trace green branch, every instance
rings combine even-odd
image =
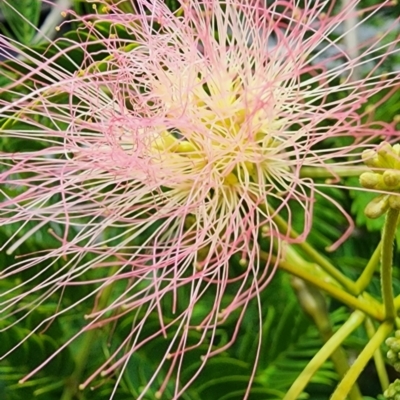
[[[360,294],[358,293],[356,285],[353,281],[343,274],[332,264],[316,250],[307,242],[303,242],[297,244],[304,252],[326,272],[352,294],[356,295]],[[282,233],[288,232],[291,238],[295,239],[299,237],[298,233],[289,227],[285,220],[278,215],[274,215],[273,219]]]
[[[64,390],[62,396],[60,400],[71,400],[75,399],[77,394],[79,390],[79,386],[82,375],[87,365],[90,354],[91,346],[96,342],[97,330],[91,330],[84,333],[84,338],[79,348],[79,351],[75,359],[75,368],[73,374],[67,379]]]
[[[341,400],[346,399],[348,394],[369,361],[382,343],[393,329],[393,321],[385,321],[380,326],[377,331],[357,358],[350,368],[344,379],[340,382],[330,400]],[[290,398],[295,400],[295,397]]]
[[[324,345],[312,359],[294,382],[289,390],[286,394],[283,400],[293,400],[298,398],[314,375],[323,364],[331,355],[356,328],[363,322],[365,315],[359,311],[354,311],[349,318],[338,330]],[[345,399],[347,397],[345,396],[339,400]]]
[[[341,166],[332,166],[326,165],[328,166],[323,168],[317,167],[302,167],[300,173],[300,177],[305,178],[323,178],[330,179],[340,177],[354,177],[354,176],[358,177],[364,172],[370,171],[366,166],[349,167]]]
[[[305,312],[311,316],[325,344],[334,334],[332,324],[330,320],[325,297],[319,290],[300,279],[296,277],[292,277],[292,285],[296,291],[300,303]],[[342,380],[349,369],[349,363],[344,349],[339,345],[332,353],[330,357],[339,376]],[[349,400],[362,400],[362,396],[357,383],[349,393]]]
[[[79,348],[79,351],[75,358],[75,368],[73,373],[67,380],[62,396],[60,400],[71,400],[75,399],[79,390],[79,385],[83,374],[87,366],[93,344],[96,343],[96,339],[98,333],[97,329],[91,329],[83,333],[83,340]],[[94,310],[102,310],[106,308],[109,302],[113,289],[113,283],[106,285],[98,292],[98,303]],[[119,271],[117,267],[115,267],[110,270],[109,277],[116,275]]]
[[[362,298],[358,298],[353,296],[346,291],[339,287],[325,281],[321,279],[316,275],[306,271],[301,264],[288,261],[286,256],[285,260],[280,260],[278,264],[280,268],[304,280],[327,293],[351,308],[362,311],[369,316],[377,320],[382,321],[384,320],[383,308],[369,300],[368,301]],[[267,253],[261,252],[260,257],[266,260],[270,260],[272,258]],[[290,246],[286,250],[286,255],[288,257]]]
[[[375,366],[381,386],[383,393],[388,387],[390,382],[388,376],[384,359],[381,351],[379,349],[374,352],[374,360]],[[375,328],[372,321],[368,318],[365,322],[365,326],[367,334],[370,339],[373,337],[376,332]]]
[[[381,256],[382,244],[382,240],[376,248],[369,261],[358,279],[355,284],[356,286],[357,294],[362,293],[370,283],[373,275],[379,264]]]
[[[396,314],[394,301],[392,279],[393,248],[393,244],[395,236],[399,214],[399,211],[390,207],[386,214],[385,222],[382,235],[381,269],[381,283],[382,295],[385,311],[385,315],[387,319],[394,320]]]

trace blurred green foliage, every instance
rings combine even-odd
[[[17,40],[20,43],[24,45],[29,45],[36,34],[42,10],[42,0],[19,0],[17,1],[12,1],[8,3],[0,2],[1,22],[0,29],[10,37]]]

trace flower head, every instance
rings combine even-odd
[[[381,133],[358,112],[368,96],[399,83],[398,73],[380,74],[379,66],[396,48],[397,41],[384,44],[384,37],[371,39],[359,47],[354,59],[340,46],[345,33],[336,30],[359,2],[352,1],[336,14],[328,1],[306,1],[302,10],[292,1],[275,2],[269,7],[258,1],[181,1],[181,8],[173,14],[160,0],[125,1],[112,5],[104,1],[104,7],[83,18],[69,12],[69,17],[81,23],[78,34],[82,41],[54,42],[48,54],[33,53],[1,38],[2,52],[12,59],[11,49],[20,55],[5,67],[11,82],[5,90],[11,97],[0,101],[0,114],[4,120],[1,134],[14,144],[11,150],[0,154],[3,201],[0,206],[0,223],[19,227],[5,245],[11,253],[32,234],[47,226],[59,244],[3,270],[4,278],[31,271],[31,277],[3,294],[2,313],[20,318],[29,313],[25,298],[37,295],[33,308],[76,284],[92,288],[85,297],[55,312],[57,317],[97,295],[96,304],[81,332],[104,325],[130,313],[139,316],[126,340],[85,385],[101,372],[104,376],[124,366],[131,355],[147,343],[141,334],[146,318],[153,312],[159,314],[159,326],[153,336],[174,333],[162,362],[172,359],[171,368],[179,371],[184,353],[206,341],[208,348],[204,361],[214,353],[215,328],[236,309],[243,308],[268,285],[285,243],[304,240],[311,228],[315,183],[301,172],[304,167],[317,167],[332,174],[354,150],[353,146],[329,148],[325,141],[344,136],[352,137],[355,144]],[[370,60],[374,67],[361,79],[354,79],[354,71]],[[205,332],[194,346],[187,343],[190,327]],[[299,237],[290,233],[294,217],[303,221],[303,230]],[[278,214],[286,218],[290,231],[283,231],[274,220]],[[190,381],[177,385],[174,397],[178,398]],[[213,305],[203,301],[206,292],[215,294]],[[271,255],[268,263],[260,259],[261,247]],[[347,94],[341,100],[329,97],[335,90]],[[199,304],[203,306],[200,319],[195,311]],[[118,359],[122,347],[128,347],[127,353]],[[241,269],[231,267],[236,260]],[[81,54],[79,63],[72,55]],[[113,296],[104,294],[112,287]],[[46,325],[53,315],[36,328]]]

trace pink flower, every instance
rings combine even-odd
[[[295,1],[278,1],[267,7],[261,1],[181,1],[182,8],[174,14],[160,1],[141,0],[134,14],[121,11],[130,1],[113,6],[104,1],[104,7],[85,18],[69,13],[70,18],[80,21],[82,41],[65,47],[57,40],[52,46],[60,51],[42,55],[17,49],[17,45],[1,37],[1,52],[12,58],[11,50],[19,55],[9,67],[8,98],[0,100],[0,116],[6,119],[1,132],[12,150],[0,154],[3,199],[0,206],[0,223],[18,227],[3,248],[12,253],[30,236],[47,227],[59,243],[46,251],[28,255],[2,271],[5,279],[30,271],[30,277],[2,295],[1,309],[4,316],[17,315],[19,322],[35,308],[74,285],[90,286],[89,295],[59,309],[39,325],[36,331],[94,296],[97,301],[80,333],[115,321],[125,314],[137,315],[130,334],[113,355],[82,386],[88,386],[96,376],[123,370],[130,356],[157,335],[167,336],[170,344],[161,362],[170,367],[160,394],[173,370],[177,374],[176,399],[199,373],[188,382],[179,382],[179,372],[186,352],[204,343],[209,344],[199,371],[210,356],[224,349],[214,347],[215,330],[236,308],[241,310],[238,326],[248,303],[267,287],[276,269],[276,261],[260,261],[261,242],[279,260],[284,244],[304,240],[310,232],[316,183],[301,174],[303,167],[321,168],[335,175],[335,167],[350,165],[349,155],[361,154],[365,140],[386,133],[358,112],[369,96],[400,83],[398,73],[382,73],[381,64],[397,50],[398,40],[385,42],[385,35],[368,39],[357,48],[358,53],[353,59],[341,45],[346,34],[339,29],[346,17],[356,14],[354,0],[335,14],[327,1],[306,1],[304,10],[297,7]],[[283,215],[291,228],[294,217],[304,220],[304,229],[296,239],[278,229],[273,217]],[[150,312],[159,314],[159,328],[147,339],[140,334]],[[353,138],[353,145],[330,149],[327,140],[344,136]],[[188,345],[188,337],[191,328],[202,331],[199,343]],[[365,20],[389,2],[368,9]],[[214,304],[204,302],[204,292],[214,293]],[[242,269],[239,274],[231,265],[236,256]],[[83,54],[82,62],[73,61],[73,51]],[[158,368],[142,394],[142,398],[159,372]],[[194,316],[199,306],[203,311],[202,320]],[[37,295],[36,302],[27,306],[26,299]],[[363,78],[354,79],[355,71],[363,73]],[[104,294],[110,287],[114,293],[109,298]],[[340,100],[331,93],[343,92]],[[237,291],[228,298],[232,286]],[[362,70],[368,61],[369,72]],[[74,72],[64,66],[66,60]],[[390,125],[381,124],[390,133]],[[167,322],[165,313],[173,315]]]

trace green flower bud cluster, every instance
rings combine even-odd
[[[394,193],[381,194],[370,202],[365,209],[365,214],[370,218],[377,218],[382,215],[390,208],[400,210],[400,144],[392,145],[384,141],[377,150],[368,150],[364,151],[362,157],[364,162],[371,170],[360,175],[360,183],[363,188]]]
[[[389,361],[394,367],[396,371],[400,372],[400,330],[397,330],[394,337],[389,337],[385,342],[388,347],[389,347],[389,351],[387,353],[387,357]]]
[[[398,379],[397,379],[391,384],[390,384],[388,388],[383,394],[384,397],[389,400],[400,400],[400,380]]]

